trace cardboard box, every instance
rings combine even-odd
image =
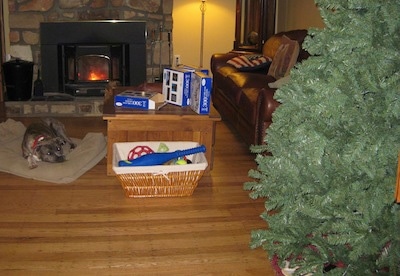
[[[192,72],[191,89],[190,106],[192,110],[199,114],[209,114],[210,110],[211,93],[212,83],[212,78],[209,76],[201,72]]]
[[[194,72],[198,71],[203,73],[207,75],[209,75],[209,70],[205,68],[198,67],[190,65],[186,65],[182,64],[180,65],[178,65],[177,68],[187,70],[193,72]]]
[[[140,91],[130,90],[125,90],[115,96],[114,101],[114,105],[117,107],[133,108],[138,109],[151,110],[155,109],[164,102],[164,97],[162,94],[155,92]]]
[[[190,97],[191,75],[191,71],[181,68],[182,69],[176,68],[166,68],[163,72],[163,85],[162,92],[164,96],[165,101],[169,103],[181,106],[190,106]]]

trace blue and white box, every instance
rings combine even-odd
[[[197,71],[192,73],[191,89],[190,106],[192,110],[199,114],[209,114],[210,110],[211,92],[212,82],[212,78],[206,74]]]
[[[181,106],[189,106],[190,104],[191,75],[191,71],[181,68],[182,69],[176,68],[165,68],[163,72],[163,83],[162,92],[164,96],[165,101],[169,103]]]
[[[151,110],[156,109],[157,105],[163,103],[164,99],[163,95],[157,92],[139,91],[130,90],[126,90],[114,96],[114,103],[116,107],[136,108],[137,109]]]

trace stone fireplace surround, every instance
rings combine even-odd
[[[153,35],[146,37],[146,77],[148,82],[152,82],[161,75],[160,69],[168,65],[172,49],[168,40],[172,31],[172,12],[173,0],[158,0],[124,1],[115,0],[107,1],[95,1],[87,0],[83,1],[55,0],[44,1],[28,0],[22,1],[8,0],[9,12],[10,40],[11,48],[15,47],[17,52],[30,55],[33,60],[35,74],[40,63],[40,22],[63,22],[109,20],[118,20],[145,21],[147,32]],[[6,112],[8,117],[23,116],[102,116],[102,110],[103,98],[93,97],[78,97],[72,101],[61,101],[53,100],[49,101],[5,102]]]

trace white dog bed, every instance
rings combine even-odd
[[[55,163],[39,162],[39,166],[34,169],[29,169],[27,160],[22,157],[21,144],[26,127],[20,122],[9,119],[6,122],[0,123],[0,171],[32,179],[54,183],[69,183],[77,179],[87,171],[93,167],[102,159],[106,156],[107,146],[106,137],[101,133],[88,133],[82,140],[78,139],[72,138],[77,145],[75,149],[66,154],[66,161],[61,163]]]

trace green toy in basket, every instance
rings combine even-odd
[[[120,167],[125,166],[146,166],[161,165],[175,158],[182,157],[186,155],[189,155],[206,151],[206,147],[202,144],[201,146],[189,149],[183,150],[177,150],[173,152],[161,152],[151,153],[144,155],[132,160],[121,160],[117,163]]]

